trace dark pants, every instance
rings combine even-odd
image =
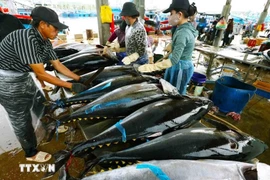
[[[229,45],[229,34],[232,32],[228,31],[225,31],[224,35],[223,44],[222,46],[227,45]]]
[[[44,96],[38,91],[36,86],[34,82],[29,73],[21,73],[10,71],[0,70],[0,104],[4,107],[8,114],[9,119],[11,123],[15,133],[22,147],[25,152],[25,157],[30,157],[34,156],[37,152],[37,142],[32,123],[32,119],[31,112],[33,112],[37,115],[43,114],[44,108],[43,103],[45,100]]]

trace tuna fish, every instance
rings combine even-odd
[[[116,89],[111,92],[104,95],[92,102],[74,112],[67,117],[64,117],[59,120],[61,123],[65,123],[73,121],[82,120],[90,120],[103,118],[107,119],[108,118],[122,118],[128,115],[136,110],[141,107],[145,105],[160,99],[164,99],[164,95],[161,89],[160,89],[154,84],[140,83],[142,84],[135,84],[126,86]]]
[[[130,140],[135,141],[139,139],[144,139],[148,138],[151,139],[162,135],[174,129],[186,128],[192,125],[202,118],[208,111],[212,105],[211,101],[206,100],[202,99],[194,99],[179,97],[171,97],[171,99],[162,100],[152,103],[141,108],[136,111],[125,118],[116,125],[109,128],[103,132],[89,140],[81,144],[76,146],[72,151],[72,156],[79,156],[88,149],[93,149],[107,145],[108,147],[111,143],[118,144],[119,141],[125,142]],[[125,130],[125,134],[119,133],[119,126]]]
[[[157,161],[152,161],[144,162],[130,166],[117,169],[101,173],[87,177],[83,178],[83,180],[144,180],[142,179],[149,180],[165,179],[170,180],[198,180],[207,179],[216,180],[220,179],[242,180],[246,180],[247,174],[252,172],[259,177],[260,169],[254,164],[233,161],[213,160],[202,160],[198,161],[194,160],[163,160]],[[268,177],[270,177],[270,170],[268,173]],[[270,168],[268,165],[268,169]],[[257,175],[257,171],[259,172]]]
[[[167,98],[163,91],[156,86],[158,85],[152,84],[142,83],[140,84],[135,84],[122,87],[115,90],[102,96],[90,103],[85,106],[80,108],[69,115],[63,117],[57,118],[56,117],[57,121],[53,118],[49,116],[47,117],[45,122],[51,130],[54,125],[54,127],[50,134],[54,133],[56,125],[83,120],[93,120],[97,122],[107,119],[120,119],[125,117],[140,108],[152,102]],[[50,142],[50,139],[46,140]],[[48,137],[52,137],[51,135]]]
[[[59,99],[54,102],[50,103],[52,108],[51,109],[68,107],[69,106],[76,104],[87,103],[91,102],[104,94],[112,91],[123,86],[140,83],[144,82],[153,83],[159,83],[159,79],[153,76],[149,76],[145,75],[141,76],[123,75],[125,76],[119,76],[105,81],[83,92],[69,98],[61,99]]]
[[[82,53],[63,62],[62,61],[63,65],[64,65],[71,70],[80,69],[95,70],[101,67],[112,65],[116,63],[117,61],[103,57],[99,55],[91,53]]]
[[[226,131],[221,131],[214,128],[189,128],[175,131],[164,135],[155,139],[132,148],[101,156],[94,160],[89,161],[86,165],[85,171],[81,174],[83,176],[96,165],[102,162],[109,163],[113,161],[121,162],[121,164],[126,164],[126,162],[146,161],[153,160],[180,159],[187,159],[191,160],[200,159],[216,159],[225,160],[248,161],[256,157],[262,153],[268,148],[266,144],[259,140],[241,133],[230,130]]]
[[[85,154],[90,152],[95,149],[99,149],[106,146],[110,146],[112,144],[117,144],[121,141],[125,143],[125,142],[130,141],[135,141],[148,138],[149,139],[155,138],[176,128],[186,128],[197,122],[199,120],[206,114],[212,105],[211,101],[204,99],[200,99],[198,98],[194,99],[178,96],[180,97],[172,97],[169,99],[161,100],[147,105],[139,109],[125,118],[123,120],[99,134],[83,143],[76,145],[69,153],[64,154],[60,151],[61,157],[62,158],[56,159],[56,169],[60,168],[63,164],[59,164],[59,162],[64,163],[63,159],[65,156],[66,162],[70,156],[83,157]],[[124,132],[120,133],[119,127],[121,127]],[[139,143],[146,142],[144,141],[140,141]]]
[[[54,49],[54,50],[58,58],[62,58],[70,55],[73,55],[79,52],[78,50],[72,49],[61,48],[58,48]]]
[[[92,83],[93,86],[98,84],[102,82],[112,78],[114,77],[126,75],[134,75],[134,74],[138,75],[139,74],[135,71],[134,67],[130,66],[111,66],[109,67],[105,67],[103,71],[98,75]],[[97,71],[92,71],[92,72],[82,75],[83,77],[85,76],[89,78],[93,76],[96,72]],[[70,81],[73,82],[75,81]]]

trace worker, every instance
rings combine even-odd
[[[140,64],[140,65],[148,63],[147,48],[147,34],[145,29],[143,25],[139,20],[138,18],[140,14],[136,8],[135,4],[131,2],[125,2],[123,6],[120,16],[123,16],[125,21],[127,25],[125,33],[125,44],[127,56],[121,61],[126,65],[133,63]]]
[[[106,43],[106,47],[104,49],[104,54],[106,54],[106,48],[110,47],[110,50],[116,52],[116,55],[119,60],[118,66],[119,65],[123,65],[122,61],[121,61],[125,56],[126,58],[125,45],[125,30],[127,25],[125,21],[123,20],[120,25],[118,29],[115,30],[111,35]],[[117,41],[114,40],[117,38]]]
[[[172,3],[168,9],[163,12],[166,13],[171,12],[171,15],[169,17],[169,24],[173,26],[177,26],[176,30],[173,36],[172,43],[172,52],[168,58],[154,64],[146,64],[138,67],[139,71],[144,73],[166,69],[165,75],[165,79],[177,88],[180,94],[186,94],[186,87],[192,76],[194,71],[194,67],[192,61],[192,54],[195,44],[195,38],[198,34],[193,25],[188,21],[188,17],[193,16],[197,9],[193,3],[191,6],[188,0],[173,0]]]
[[[50,153],[39,151],[37,149],[37,141],[32,124],[31,109],[39,106],[39,109],[44,109],[43,103],[45,99],[37,88],[29,72],[34,72],[35,76],[37,76],[39,80],[44,81],[57,86],[68,88],[77,93],[81,92],[87,89],[81,82],[87,81],[72,72],[61,63],[53,50],[52,45],[49,39],[55,39],[59,31],[67,28],[67,26],[59,22],[58,16],[55,11],[46,7],[40,6],[33,9],[31,13],[32,20],[32,28],[14,31],[5,37],[0,44],[0,104],[4,107],[8,114],[9,119],[16,135],[25,153],[26,160],[36,162],[47,162],[51,157]],[[76,83],[72,83],[60,80],[60,79],[45,72],[44,65],[43,63],[48,61],[51,62],[55,69],[64,75],[77,81]]]
[[[15,30],[20,29],[24,29],[24,27],[20,20],[15,17],[15,16],[8,14],[3,13],[2,7],[0,7],[0,42],[10,33]]]

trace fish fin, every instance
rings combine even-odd
[[[89,137],[93,137],[99,134],[115,124],[115,123],[119,121],[118,119],[107,119],[109,120],[102,121],[98,123],[96,123],[92,125],[87,127],[84,131],[88,138]],[[84,123],[87,125],[87,122],[81,122]]]
[[[53,95],[57,93],[60,89],[60,88],[61,87],[57,86],[52,90],[51,94]]]
[[[220,121],[208,118],[205,118],[204,116],[203,120],[207,122],[216,127],[216,129],[223,131],[233,130],[234,131],[238,133],[239,134],[243,135],[243,132],[239,129],[230,124],[225,121],[222,122]]]
[[[56,129],[56,120],[51,117],[47,115],[46,115],[40,120],[42,123],[42,125],[46,132],[45,138],[43,139],[46,139],[46,142],[52,141],[51,140],[53,137],[55,133]]]
[[[71,156],[71,152],[69,151],[63,150],[61,150],[59,151],[53,155],[55,159],[55,171],[53,172],[46,172],[44,176],[44,178],[48,178],[52,176],[59,170],[61,170],[61,172],[59,172],[64,174],[62,174],[63,178],[66,174],[66,178],[68,176],[65,171],[66,171],[66,169],[64,165],[66,164]]]
[[[43,103],[45,107],[45,114],[52,115],[57,108],[59,107],[56,102],[52,101],[47,101]]]

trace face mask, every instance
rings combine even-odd
[[[130,24],[131,23],[127,20],[129,19],[125,19],[126,24],[129,26]]]
[[[171,15],[168,19],[169,24],[173,26],[175,26],[179,24],[180,20],[179,15],[178,14],[175,14]]]

